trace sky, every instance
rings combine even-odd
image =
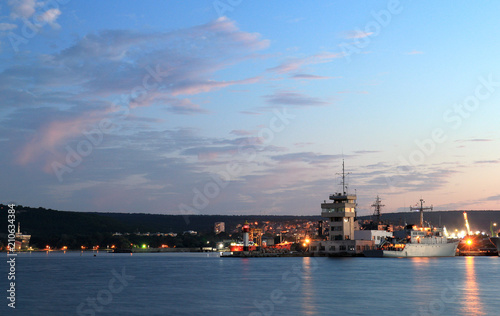
[[[340,173],[345,162],[347,191],[358,195],[358,215],[373,214],[372,204],[379,195],[386,212],[406,211],[422,198],[436,210],[500,210],[500,34],[500,2],[436,1],[271,1],[225,0],[203,1],[134,1],[6,0],[0,5],[0,202],[75,211],[152,213],[156,214],[321,215],[320,205],[332,193],[343,191]]]

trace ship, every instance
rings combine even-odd
[[[424,227],[423,218],[423,211],[427,209],[432,209],[432,207],[423,207],[424,200],[420,198],[420,207],[416,208],[410,207],[410,210],[420,210],[420,226],[414,225],[407,225],[403,231],[396,231],[393,236],[385,239],[376,249],[366,250],[362,253],[367,257],[450,257],[456,255],[456,251],[459,241],[457,240],[450,240],[446,237],[442,228],[436,227]]]
[[[499,257],[500,255],[500,237],[490,237],[490,241],[496,246],[498,253]]]

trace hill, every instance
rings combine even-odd
[[[254,222],[270,221],[276,223],[281,223],[299,221],[318,221],[324,219],[319,216],[290,216],[254,215],[239,216],[235,215],[164,215],[136,213],[93,213],[61,211],[51,209],[26,207],[21,205],[16,205],[16,222],[21,222],[21,231],[32,235],[32,242],[40,244],[52,242],[67,243],[71,240],[74,245],[81,243],[91,244],[100,240],[111,240],[112,234],[116,232],[124,233],[151,232],[174,233],[181,234],[189,229],[203,234],[209,234],[213,232],[214,222],[225,222],[226,231],[230,232],[245,221]],[[463,211],[447,211],[425,212],[424,217],[425,221],[435,226],[445,226],[451,231],[456,229],[461,230],[465,229]],[[489,232],[490,222],[496,222],[500,224],[500,211],[484,210],[486,211],[468,211],[469,222],[472,230]],[[399,225],[418,223],[419,219],[419,212],[406,212],[402,213],[383,213],[381,219],[388,223]],[[0,210],[5,224],[7,221],[7,214],[8,206],[0,204]],[[0,231],[0,240],[6,241],[6,224]],[[362,216],[359,220],[368,220],[371,216]]]

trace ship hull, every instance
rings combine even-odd
[[[458,244],[458,240],[457,242],[438,244],[418,244],[410,243],[405,245],[404,249],[400,251],[386,250],[368,250],[364,252],[364,255],[368,257],[450,257],[456,255],[456,251]]]
[[[495,244],[498,252],[499,257],[500,255],[500,237],[490,237],[490,241],[494,244]]]

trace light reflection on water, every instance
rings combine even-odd
[[[478,257],[465,257],[465,286],[464,295],[461,300],[464,306],[464,312],[469,315],[486,315],[486,313],[484,312],[478,285],[475,268],[475,259]]]
[[[317,268],[317,259],[309,257],[305,257],[302,263],[303,271],[303,277],[302,275],[303,282],[301,291],[303,294],[301,298],[301,307],[302,315],[316,315],[317,311],[315,305],[315,301],[317,297],[312,280],[312,274]]]
[[[75,315],[77,306],[90,297],[97,297],[98,293],[107,288],[112,275],[111,270],[121,271],[124,267],[128,273],[135,276],[121,292],[113,294],[112,301],[104,306],[96,315],[329,315],[497,315],[500,308],[498,297],[500,290],[500,257],[408,258],[246,258],[226,258],[208,257],[204,254],[96,254],[68,253],[18,254],[16,266],[16,293],[18,298],[16,312],[20,315]],[[0,315],[10,315],[5,303],[0,309]]]

